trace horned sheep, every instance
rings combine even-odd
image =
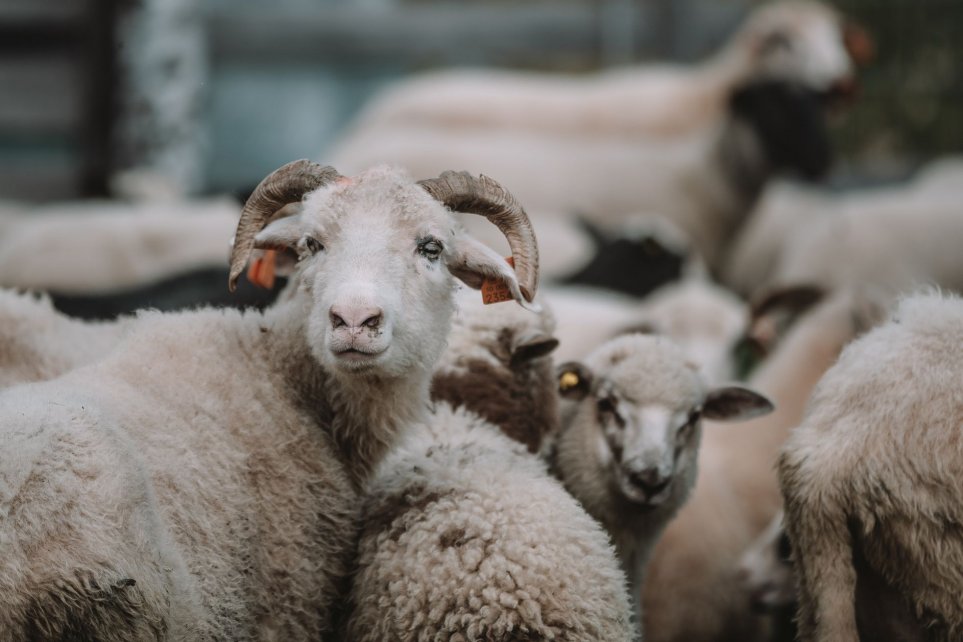
[[[538,251],[525,215],[513,197],[489,179],[451,173],[416,184],[401,171],[379,167],[352,179],[304,160],[276,170],[258,186],[241,215],[231,262],[232,284],[257,246],[297,253],[296,293],[262,313],[212,310],[142,316],[123,344],[102,360],[51,381],[17,386],[0,393],[0,429],[4,434],[0,473],[0,537],[8,553],[0,577],[0,638],[197,639],[310,638],[331,630],[334,598],[343,590],[356,540],[359,494],[370,472],[406,426],[425,417],[432,365],[442,352],[453,306],[454,277],[476,288],[486,278],[503,283],[513,299],[525,305],[535,295]],[[499,256],[461,232],[448,209],[484,214],[510,236],[517,274]],[[284,204],[303,200],[303,212],[271,221]]]
[[[753,13],[722,51],[698,66],[651,64],[591,74],[583,77],[491,70],[434,72],[401,82],[375,99],[355,125],[355,135],[378,134],[410,125],[452,130],[475,129],[535,133],[550,136],[667,137],[692,132],[718,118],[724,110],[726,98],[733,87],[754,78],[767,77],[801,83],[814,90],[823,92],[851,84],[855,63],[864,62],[872,52],[866,33],[845,21],[836,10],[817,1],[771,2]]]
[[[702,419],[743,420],[769,413],[773,407],[766,398],[746,388],[733,386],[710,388],[682,350],[663,337],[633,334],[613,339],[591,353],[583,363],[569,363],[559,366],[561,395],[574,402],[563,408],[562,428],[553,458],[556,471],[569,491],[611,533],[623,567],[630,580],[632,605],[638,613],[645,570],[655,541],[689,496],[697,475],[697,455],[702,434]]]
[[[777,410],[768,416],[729,426],[706,426],[698,461],[700,473],[689,501],[668,526],[652,553],[643,594],[646,630],[649,642],[714,642],[721,639],[736,639],[748,642],[764,639],[763,623],[752,613],[747,595],[737,589],[736,566],[743,551],[770,522],[782,505],[775,469],[779,451],[791,428],[799,422],[812,388],[837,357],[843,346],[882,317],[885,302],[875,293],[847,290],[832,294],[797,320],[773,353],[751,377],[748,384],[773,400]]]
[[[786,530],[792,542],[798,582],[800,640],[847,642],[872,639],[929,640],[942,642],[960,639],[963,629],[960,589],[963,585],[963,544],[957,526],[961,521],[963,458],[960,454],[960,431],[963,426],[963,299],[930,291],[907,296],[899,304],[889,322],[851,344],[819,382],[802,421],[785,444],[779,462],[779,476],[786,507]]]

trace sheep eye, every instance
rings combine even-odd
[[[324,249],[324,246],[316,239],[306,235],[302,240],[303,251],[300,253],[303,257],[305,254],[310,255],[316,254]]]
[[[417,250],[419,254],[432,261],[437,260],[443,251],[443,246],[439,241],[433,238],[430,238],[419,242]]]
[[[678,441],[683,443],[687,441],[692,434],[695,425],[700,417],[700,411],[697,409],[690,412],[685,424],[682,425],[678,432]]]

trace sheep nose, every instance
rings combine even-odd
[[[657,467],[651,467],[640,470],[631,471],[627,474],[632,484],[646,492],[650,496],[655,495],[667,487],[671,479],[669,475],[663,475]]]
[[[378,328],[381,324],[383,319],[383,311],[381,308],[372,306],[332,306],[329,311],[329,318],[332,326],[334,329],[345,327],[349,329],[359,329],[363,327],[374,329]]]

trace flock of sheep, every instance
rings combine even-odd
[[[963,298],[963,164],[952,159],[931,163],[905,184],[840,194],[776,180],[787,174],[815,182],[832,163],[826,111],[840,107],[873,49],[867,35],[830,7],[810,0],[780,0],[759,7],[718,55],[695,67],[651,65],[585,76],[453,71],[408,80],[372,101],[324,164],[291,161],[262,180],[242,208],[227,200],[109,202],[36,206],[4,202],[0,211],[0,442],[0,640],[646,641],[651,642],[949,640],[963,639],[963,438]]]

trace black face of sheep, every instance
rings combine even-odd
[[[594,256],[588,264],[576,272],[560,280],[564,283],[586,285],[605,288],[634,296],[643,297],[663,285],[681,278],[687,257],[669,247],[653,234],[645,234],[633,238],[622,236],[614,238],[584,219],[580,219],[580,224],[591,237],[595,246]]]
[[[827,105],[824,94],[803,87],[799,85],[775,80],[758,80],[740,88],[731,96],[730,107],[735,116],[750,125],[757,135],[768,160],[776,169],[791,170],[810,180],[815,180],[825,175],[831,164],[832,154],[825,113]]]

